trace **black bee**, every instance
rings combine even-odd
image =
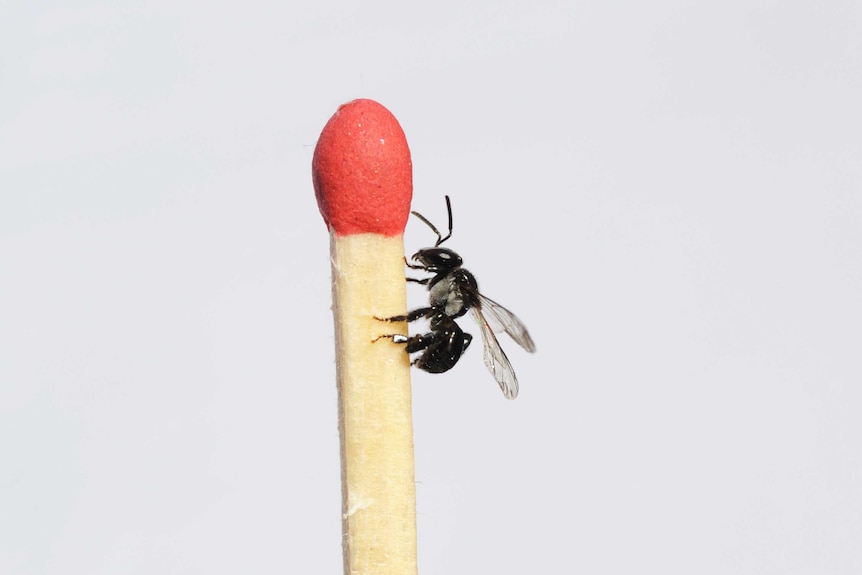
[[[484,345],[484,362],[499,384],[506,398],[513,399],[518,395],[519,387],[515,372],[494,333],[506,332],[520,345],[529,352],[535,352],[535,345],[522,322],[510,311],[480,293],[474,276],[462,266],[463,260],[456,252],[439,246],[451,237],[453,220],[450,199],[446,196],[449,230],[445,238],[430,221],[416,211],[411,212],[431,228],[438,238],[433,248],[420,249],[412,258],[415,264],[404,261],[410,269],[425,271],[434,275],[423,279],[407,278],[407,281],[426,285],[429,290],[429,306],[411,311],[406,315],[380,319],[384,321],[414,321],[421,318],[430,319],[429,333],[406,336],[399,334],[383,335],[378,338],[389,338],[396,343],[404,343],[407,353],[422,352],[412,365],[432,373],[441,373],[452,369],[472,341],[472,336],[462,331],[454,319],[470,312],[479,325]]]

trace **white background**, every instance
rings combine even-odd
[[[539,350],[532,356],[503,339],[521,382],[521,397],[505,401],[475,348],[447,375],[413,374],[421,573],[859,574],[862,570],[862,112],[862,10],[856,2],[432,2],[85,2],[0,2],[0,574],[339,573],[341,569],[339,468],[327,234],[314,199],[309,168],[318,133],[339,104],[357,97],[374,97],[398,116],[413,150],[416,210],[445,226],[444,194],[452,195],[456,230],[449,245],[461,253],[487,294],[514,310],[528,324]],[[432,242],[428,228],[411,219],[406,238],[408,253]],[[422,289],[411,285],[411,303],[422,303]]]

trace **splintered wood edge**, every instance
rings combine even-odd
[[[407,324],[378,321],[375,317],[389,317],[406,313],[406,290],[403,237],[369,234],[337,235],[331,235],[331,250],[341,457],[344,564],[344,574],[412,575],[417,573],[416,523],[411,388],[409,359],[403,348],[386,338],[373,341],[382,334],[407,333]]]

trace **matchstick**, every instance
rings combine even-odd
[[[325,126],[316,145],[312,165],[313,181],[319,208],[330,232],[341,458],[344,575],[415,575],[417,571],[415,498],[410,367],[405,349],[386,340],[372,342],[383,333],[406,333],[406,324],[379,322],[376,318],[406,314],[406,288],[403,237],[412,197],[412,166],[408,144],[399,123],[387,109],[373,100],[361,99],[342,105]]]

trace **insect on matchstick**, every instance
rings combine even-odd
[[[426,285],[429,291],[429,306],[411,311],[407,314],[378,319],[391,322],[411,322],[421,318],[429,318],[430,332],[407,337],[401,334],[383,334],[376,339],[389,338],[394,342],[405,344],[406,353],[420,353],[413,365],[431,373],[441,373],[453,368],[472,341],[472,335],[465,333],[454,320],[469,312],[480,328],[484,350],[484,361],[507,399],[515,399],[519,391],[519,384],[513,368],[494,333],[506,333],[528,352],[534,352],[536,347],[525,326],[511,311],[479,292],[477,281],[471,272],[462,267],[463,259],[455,251],[439,246],[452,236],[452,211],[449,196],[445,196],[449,223],[448,234],[444,237],[430,221],[416,211],[411,212],[426,224],[438,236],[434,247],[420,249],[411,257],[415,264],[405,263],[410,269],[423,271],[434,275],[421,279],[407,278],[408,282]]]
[[[362,98],[342,105],[324,127],[314,152],[311,172],[319,208],[330,232],[341,455],[344,574],[416,575],[417,571],[415,494],[410,369],[409,359],[401,346],[372,344],[372,340],[380,334],[381,323],[374,317],[389,317],[406,314],[403,234],[410,211],[412,195],[412,163],[405,135],[395,117],[379,103]],[[406,323],[392,325],[406,335]]]

